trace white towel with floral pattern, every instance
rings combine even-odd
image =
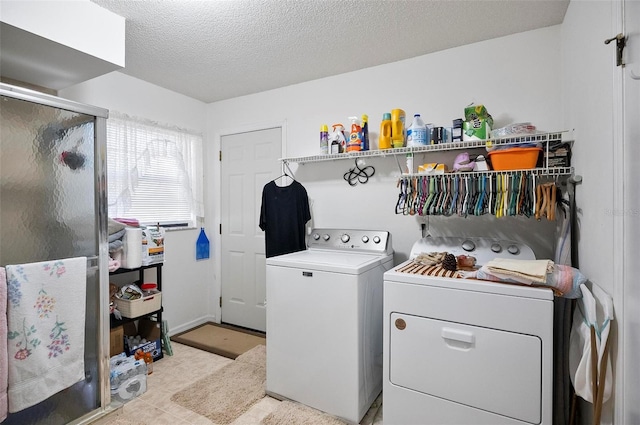
[[[84,357],[86,286],[86,257],[73,258],[18,265],[6,265],[8,297],[7,313],[8,325],[8,409],[11,414],[37,404],[58,392],[84,379]]]
[[[7,318],[6,314],[7,298],[6,274],[4,268],[0,266],[0,423],[6,419],[8,411],[7,391],[8,375],[7,348]]]

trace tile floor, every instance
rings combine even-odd
[[[135,399],[128,402],[113,412],[95,422],[95,425],[106,425],[114,423],[119,419],[127,419],[135,423],[142,422],[157,425],[184,425],[188,424],[201,425],[214,425],[211,420],[170,401],[171,396],[178,391],[187,387],[204,376],[234,361],[233,360],[181,344],[172,342],[173,356],[165,356],[153,365],[153,373],[147,377],[147,391]],[[266,396],[230,425],[258,425],[263,418],[276,408],[280,401],[276,399]],[[381,397],[379,397],[363,419],[360,425],[382,425],[382,416]]]

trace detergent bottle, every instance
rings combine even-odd
[[[404,110],[400,109],[394,109],[391,111],[392,133],[391,137],[392,139],[392,143],[394,148],[399,148],[404,146],[405,142],[405,114]]]
[[[353,152],[361,150],[361,132],[362,130],[357,117],[348,117],[352,121],[351,126],[351,130],[349,140],[347,143],[347,152]]]
[[[419,114],[415,114],[413,121],[411,125],[407,131],[407,147],[423,146],[427,145],[427,141],[426,126],[422,120]]]
[[[378,149],[382,150],[386,149],[390,149],[392,147],[391,142],[392,128],[391,113],[384,113],[383,116],[380,127],[380,132],[378,144]]]
[[[369,137],[368,132],[368,115],[364,114],[362,116],[362,121],[361,142],[361,149],[362,151],[366,151],[370,149]]]

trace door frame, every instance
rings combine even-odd
[[[221,183],[221,165],[218,152],[221,152],[221,137],[276,128],[281,128],[281,158],[286,157],[287,135],[287,121],[285,119],[280,121],[270,121],[239,126],[229,128],[225,128],[216,133],[214,137],[214,150],[213,155],[209,157],[214,160],[214,176],[215,182],[213,186],[215,190],[213,202],[214,202],[214,229],[212,229],[214,247],[219,247],[219,249],[214,249],[214,269],[213,274],[214,278],[213,287],[212,311],[214,312],[214,321],[219,324],[221,323],[222,311],[219,301],[221,294],[222,285],[221,278],[221,253],[223,249],[221,235],[219,230],[221,223],[221,194],[222,190]]]

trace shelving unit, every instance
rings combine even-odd
[[[132,269],[120,268],[108,274],[111,275],[118,275],[128,273],[138,273],[139,280],[140,284],[144,282],[144,271],[150,269],[156,269],[157,281],[157,289],[162,292],[162,271],[163,263],[156,263]],[[110,328],[112,329],[117,327],[146,317],[155,316],[155,320],[160,326],[162,332],[162,318],[163,308],[161,304],[160,309],[134,318],[126,318],[124,317],[120,320],[115,318],[113,314],[110,315]],[[154,360],[159,360],[163,356],[161,351],[160,356]]]
[[[342,153],[280,158],[284,164],[293,163],[303,164],[308,163],[372,157],[381,157],[403,155],[410,153],[417,154],[423,154],[433,152],[451,151],[492,147],[529,143],[541,143],[544,147],[545,158],[548,158],[550,142],[570,142],[563,139],[563,135],[567,131],[561,131],[522,136],[470,141],[450,142],[417,147],[409,147]],[[483,173],[528,172],[538,175],[565,176],[573,174],[573,167],[550,167],[545,159],[545,166],[541,168],[522,170],[496,171],[480,171],[474,173]]]

